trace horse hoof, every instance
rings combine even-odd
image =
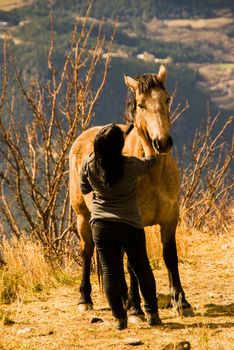
[[[83,313],[84,312],[91,310],[93,310],[93,304],[78,304],[78,308],[77,308],[79,312]]]
[[[183,309],[182,310],[182,316],[187,317],[195,317],[195,314],[192,308],[185,308]]]
[[[144,321],[145,321],[145,316],[143,315],[129,315],[128,318],[128,323],[131,324],[138,324]]]
[[[176,312],[176,316],[181,317],[194,317],[195,315],[194,311],[193,311],[192,307],[188,308],[183,308],[179,306],[178,308],[178,306],[174,306],[175,312]]]

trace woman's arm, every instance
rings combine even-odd
[[[82,166],[80,174],[80,187],[81,193],[85,195],[93,191],[93,189],[88,179],[88,168],[87,159],[85,159]]]
[[[140,121],[140,117],[138,116],[135,121],[134,125],[136,128],[138,134],[141,139],[141,141],[145,155],[146,158],[153,156],[155,156],[155,152],[153,148],[151,143],[150,143],[142,129]]]

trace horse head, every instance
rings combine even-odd
[[[140,118],[141,124],[146,136],[151,140],[155,152],[159,154],[167,154],[171,149],[173,143],[172,138],[170,135],[170,118],[169,114],[170,106],[170,98],[164,86],[167,74],[166,68],[161,64],[158,74],[146,74],[133,78],[129,76],[125,75],[125,82],[132,92],[132,96],[128,102],[127,109],[128,107],[128,114],[132,116],[133,120],[137,115]]]

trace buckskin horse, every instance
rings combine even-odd
[[[134,119],[138,114],[144,133],[151,142],[156,154],[158,154],[158,162],[149,173],[138,178],[137,187],[137,203],[144,226],[160,225],[161,240],[163,248],[163,258],[168,271],[171,300],[177,311],[185,316],[192,307],[186,299],[180,280],[178,268],[178,260],[175,236],[179,213],[178,197],[179,191],[179,171],[176,162],[172,157],[171,150],[173,142],[170,133],[170,118],[169,114],[170,98],[165,88],[165,82],[167,74],[166,68],[161,65],[157,74],[146,74],[134,78],[125,75],[124,79],[134,98],[129,105],[129,115]],[[77,227],[80,238],[80,249],[82,257],[82,278],[80,288],[79,310],[90,310],[93,306],[91,294],[90,269],[94,248],[89,220],[92,206],[92,193],[85,196],[81,194],[79,186],[79,174],[84,158],[93,151],[93,139],[102,127],[98,126],[86,130],[77,138],[71,148],[69,160],[70,172],[70,194],[71,204],[77,216]],[[120,125],[126,135],[123,153],[130,156],[143,157],[144,155],[140,139],[135,129],[126,125]],[[137,280],[129,268],[130,275],[129,304],[131,308],[131,314],[142,315]]]

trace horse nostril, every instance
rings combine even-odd
[[[170,149],[173,145],[173,140],[171,136],[169,136],[167,142],[168,149],[169,147]]]
[[[165,140],[154,140],[153,143],[154,147],[159,151],[160,151],[164,152],[169,150],[173,145],[173,141],[171,136],[170,136]]]

